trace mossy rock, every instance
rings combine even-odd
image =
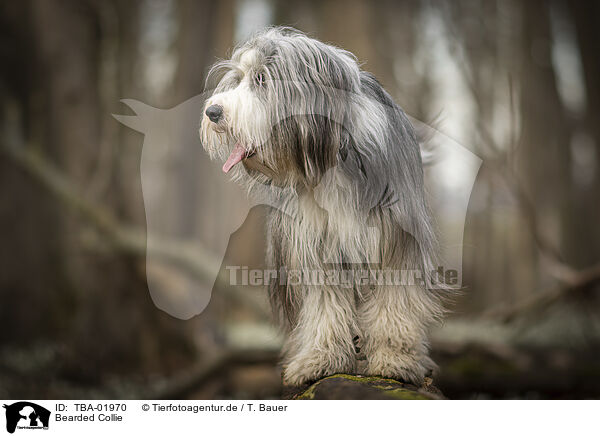
[[[440,392],[431,385],[431,379],[424,387],[418,388],[413,385],[390,379],[378,377],[343,374],[336,374],[319,380],[307,387],[300,388],[293,392],[288,392],[287,398],[303,400],[339,400],[343,399],[364,400],[378,399],[385,400],[395,399],[400,400],[418,400],[439,399],[443,398]]]

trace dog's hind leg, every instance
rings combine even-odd
[[[284,384],[296,386],[329,375],[337,373],[354,373],[356,360],[353,338],[358,330],[355,321],[354,294],[352,289],[321,287],[308,287],[297,291],[295,295],[302,294],[302,299],[298,314],[297,320],[288,337],[284,349]]]

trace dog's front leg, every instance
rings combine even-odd
[[[358,310],[358,315],[364,350],[367,361],[366,374],[393,378],[413,383],[418,386],[422,384],[426,375],[436,367],[434,362],[428,357],[427,336],[427,327],[434,321],[439,310],[437,300],[428,297],[425,290],[415,286],[379,286],[365,293]]]
[[[284,384],[295,386],[329,375],[337,373],[350,373],[354,372],[356,361],[353,338],[357,331],[355,320],[354,299],[353,290],[321,287],[308,287],[294,293],[301,296],[301,303],[296,325],[292,329],[286,341],[284,348]]]

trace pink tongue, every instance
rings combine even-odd
[[[225,163],[222,168],[223,172],[228,173],[231,168],[243,160],[246,156],[247,152],[245,148],[237,142],[233,150]]]

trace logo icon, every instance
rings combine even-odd
[[[6,428],[9,433],[14,433],[16,429],[48,429],[50,415],[50,411],[43,407],[31,402],[22,401],[7,405],[2,405],[6,410]]]
[[[136,115],[112,115],[122,124],[145,135],[141,157],[140,172],[146,218],[147,238],[146,270],[148,287],[153,301],[158,308],[179,319],[189,319],[203,312],[210,300],[213,285],[219,276],[231,235],[242,226],[253,206],[263,205],[278,209],[291,216],[295,216],[297,203],[287,190],[294,189],[274,186],[264,192],[255,192],[250,196],[241,184],[236,184],[223,175],[220,163],[210,161],[199,167],[205,153],[199,141],[198,123],[202,118],[208,92],[193,97],[170,109],[158,109],[135,100],[128,99],[122,100]],[[457,271],[454,282],[445,284],[457,289],[462,288],[462,261],[465,220],[471,194],[482,160],[460,144],[438,130],[410,117],[411,123],[431,147],[430,156],[424,156],[428,162],[425,169],[429,192],[435,193],[431,199],[432,214],[437,226],[441,261],[435,266],[444,271]],[[165,286],[165,275],[174,272],[173,241],[186,241],[179,253],[198,253],[197,262],[195,256],[186,254],[178,264],[192,266],[176,271],[179,276],[177,292]],[[211,187],[197,191],[188,189],[198,177],[199,170],[211,180]],[[216,222],[221,230],[217,232],[198,232],[199,227],[215,228]],[[396,202],[385,189],[385,202]],[[173,193],[194,193],[184,198]],[[327,204],[319,204],[327,211]],[[227,198],[217,203],[216,198]],[[343,91],[336,91],[337,95],[343,95]],[[322,182],[323,187],[330,186]]]

